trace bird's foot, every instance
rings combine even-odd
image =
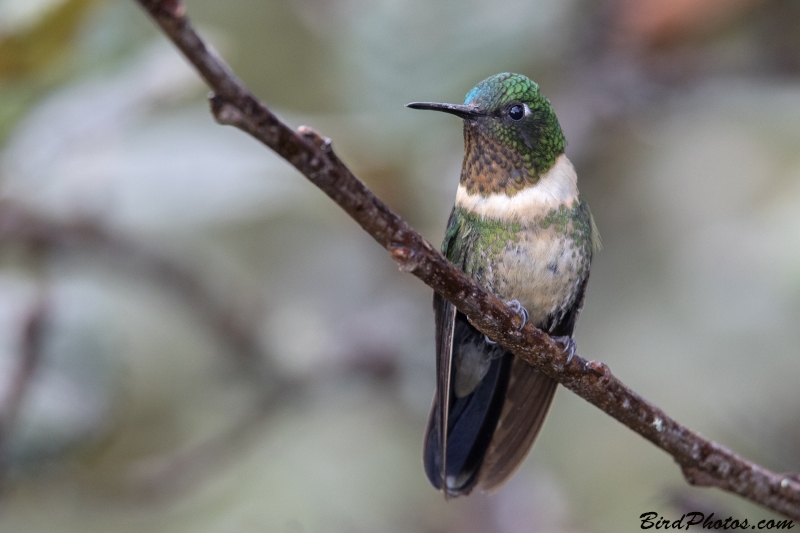
[[[506,303],[506,305],[518,314],[522,319],[522,323],[519,329],[521,329],[527,324],[529,317],[529,313],[521,303],[517,300],[512,300]]]
[[[506,305],[519,315],[522,319],[521,329],[527,324],[529,317],[528,313],[524,306],[517,300],[512,300],[506,303]],[[492,345],[497,345],[496,341],[494,341],[487,336],[485,336],[486,343]]]
[[[569,355],[565,366],[569,364],[573,358],[576,352],[577,344],[573,337],[564,335],[566,336],[556,336],[552,337],[553,340],[562,346],[564,353],[569,353]]]

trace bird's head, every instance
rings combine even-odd
[[[408,107],[446,112],[458,116],[464,120],[466,152],[468,156],[471,152],[485,159],[487,154],[490,161],[507,168],[509,172],[524,172],[528,181],[532,183],[553,166],[558,156],[564,152],[566,142],[557,118],[549,101],[541,93],[537,84],[523,75],[510,73],[501,73],[483,80],[470,91],[461,105],[423,102],[409,103]]]

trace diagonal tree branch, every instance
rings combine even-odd
[[[585,360],[577,356],[567,366],[567,355],[543,332],[528,325],[520,329],[521,319],[498,299],[484,290],[440,254],[402,219],[391,211],[358,180],[333,152],[330,142],[305,126],[294,131],[282,122],[250,92],[218,56],[198,35],[186,17],[185,6],[178,0],[137,0],[193,65],[212,90],[211,109],[218,122],[236,126],[259,140],[289,162],[333,200],[390,253],[401,269],[414,275],[452,302],[482,332],[497,340],[515,354],[670,454],[679,465],[689,483],[702,486],[714,486],[739,495],[794,519],[800,519],[800,483],[794,475],[774,473],[689,430],[620,382],[603,363]]]

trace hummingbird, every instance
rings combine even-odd
[[[593,252],[600,247],[599,235],[588,205],[578,192],[576,171],[565,154],[566,141],[551,104],[534,81],[520,74],[502,73],[483,80],[468,93],[463,104],[417,102],[406,104],[410,108],[445,112],[463,119],[464,155],[458,190],[442,244],[442,253],[480,285],[507,303],[522,319],[545,331],[574,356],[573,331],[582,308]],[[430,483],[447,498],[469,494],[476,486],[488,493],[505,484],[524,460],[543,424],[558,384],[480,332],[446,299],[434,292],[437,384],[424,442],[424,468]]]

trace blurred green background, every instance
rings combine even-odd
[[[427,484],[421,465],[422,438],[434,385],[433,325],[429,289],[404,272],[338,208],[285,163],[237,129],[217,126],[208,113],[205,87],[134,2],[123,0],[0,0],[0,528],[6,533],[61,532],[610,532],[639,530],[638,515],[651,510],[673,519],[693,509],[757,521],[772,514],[719,491],[687,487],[671,458],[568,391],[560,391],[537,443],[522,469],[499,492],[447,502]],[[461,124],[453,117],[414,112],[403,105],[416,100],[460,102],[471,87],[490,74],[512,70],[532,77],[552,101],[570,144],[568,150],[603,237],[577,333],[579,354],[604,362],[627,384],[691,428],[776,471],[800,471],[800,356],[800,3],[777,0],[528,0],[426,2],[421,0],[188,0],[188,15],[254,91],[294,127],[307,123],[332,139],[339,154],[378,195],[435,244],[441,240],[458,179],[462,150]]]

